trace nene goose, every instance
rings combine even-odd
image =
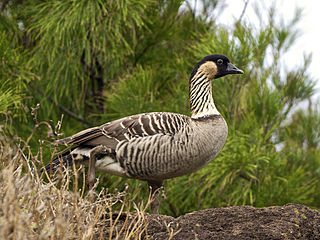
[[[54,142],[57,144],[72,145],[73,148],[47,165],[46,170],[52,172],[61,164],[65,166],[72,165],[72,162],[89,164],[88,178],[89,186],[92,186],[95,180],[95,170],[128,178],[140,179],[148,182],[151,193],[155,193],[162,185],[164,180],[195,172],[217,156],[224,145],[228,132],[227,124],[216,108],[212,96],[212,80],[230,74],[240,74],[244,72],[233,65],[226,56],[216,54],[207,56],[200,61],[194,68],[191,74],[189,86],[189,93],[191,112],[191,117],[175,113],[161,112],[144,113],[130,116],[79,132],[72,136]],[[158,213],[159,201],[156,196],[150,206],[152,213]]]

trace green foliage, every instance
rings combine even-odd
[[[310,77],[307,70],[311,60],[311,55],[306,57],[295,69],[287,69],[282,60],[283,55],[289,51],[299,34],[297,24],[301,18],[301,11],[297,10],[293,19],[286,23],[279,16],[274,7],[263,13],[257,8],[258,25],[236,20],[231,26],[218,26],[210,13],[217,8],[219,1],[201,1],[205,7],[197,15],[188,1],[147,0],[107,1],[67,0],[35,1],[12,1],[1,14],[0,55],[4,68],[0,68],[1,79],[0,94],[0,113],[7,113],[11,109],[19,110],[23,101],[23,109],[28,109],[40,103],[40,109],[36,112],[40,121],[51,121],[54,126],[64,113],[62,131],[67,136],[88,127],[133,114],[144,112],[165,111],[189,114],[188,91],[188,79],[194,64],[208,54],[219,53],[227,55],[235,65],[244,70],[245,74],[240,76],[230,76],[213,81],[213,93],[217,107],[228,123],[229,135],[224,149],[213,162],[194,174],[167,181],[166,186],[167,199],[162,202],[162,214],[179,215],[196,209],[244,204],[256,206],[282,205],[289,202],[300,203],[320,208],[320,177],[319,114],[315,105],[310,99],[315,94],[315,80]],[[23,139],[28,137],[33,124],[32,115],[23,115],[28,121],[13,121],[13,127]],[[119,178],[101,175],[101,184],[111,190],[124,188],[127,181]],[[298,105],[307,100],[311,101],[308,111],[297,110]],[[44,129],[39,128],[42,132],[35,132],[32,145],[37,146],[39,136],[45,136]],[[134,193],[141,183],[129,179],[130,190]],[[267,20],[262,19],[262,15],[268,15]],[[141,196],[147,196],[147,192],[143,192]]]
[[[122,117],[122,114],[125,113],[124,115],[132,115],[140,113],[144,111],[148,112],[153,111],[161,110],[161,106],[159,101],[153,101],[159,97],[159,87],[153,75],[153,70],[145,70],[138,66],[136,69],[136,71],[127,76],[122,77],[119,81],[111,87],[111,92],[108,94],[107,101],[110,111],[108,111],[108,115],[114,113],[114,117],[118,118]]]
[[[30,17],[28,31],[32,37],[35,46],[31,48],[30,62],[41,76],[41,83],[37,88],[42,94],[51,96],[59,103],[67,102],[68,107],[83,113],[84,109],[87,111],[93,107],[95,112],[98,99],[102,97],[103,86],[116,76],[123,73],[119,71],[125,64],[125,60],[132,52],[133,44],[136,40],[135,31],[143,27],[142,12],[146,7],[147,1],[83,1],[52,1],[40,3],[29,7],[27,13]],[[94,98],[93,104],[87,99]],[[94,86],[89,87],[90,83]]]
[[[3,116],[9,113],[10,117],[15,117],[20,115],[21,111],[21,106],[25,96],[26,84],[36,77],[30,70],[28,66],[24,65],[24,59],[22,47],[18,46],[15,40],[13,35],[9,35],[6,31],[0,31],[0,58],[2,67],[0,69],[0,114]]]

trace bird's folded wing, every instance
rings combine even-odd
[[[119,142],[125,140],[129,141],[130,139],[135,138],[150,136],[157,134],[169,135],[173,135],[180,130],[183,124],[185,124],[187,116],[173,113],[166,113],[156,112],[152,113],[140,114],[127,117],[104,124],[100,126],[87,129],[73,135],[73,136],[59,140],[53,143],[56,145],[74,145],[97,146],[102,145],[107,146],[113,150]]]

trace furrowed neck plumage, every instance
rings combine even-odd
[[[189,89],[190,106],[191,110],[192,118],[196,118],[220,114],[217,109],[214,103],[212,96],[212,80],[217,73],[217,69],[216,65],[212,62],[206,62],[199,67],[196,72],[190,80]]]

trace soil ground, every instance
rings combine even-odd
[[[207,240],[212,239],[238,240],[247,239],[257,239],[261,240],[268,239],[276,240],[279,239],[305,239],[309,240],[314,239],[320,240],[320,212],[298,204],[287,204],[289,205],[261,208],[257,208],[246,206],[242,206],[221,208],[202,210],[194,212],[175,218],[169,216],[159,215],[147,215],[146,218],[148,222],[146,239],[159,240],[171,238],[172,239],[186,240],[191,239]]]

